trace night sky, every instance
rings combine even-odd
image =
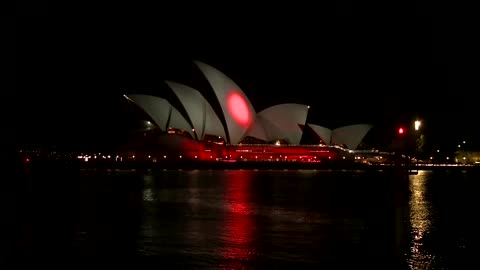
[[[191,60],[200,60],[221,70],[241,87],[258,111],[279,103],[303,103],[311,106],[308,122],[333,128],[348,124],[371,123],[388,133],[401,124],[410,125],[416,116],[423,120],[425,130],[434,144],[445,143],[455,145],[459,139],[472,141],[480,133],[475,130],[479,66],[477,32],[467,7],[378,4],[361,5],[355,1],[344,1],[329,7],[239,6],[190,9],[178,9],[167,7],[145,8],[145,17],[140,13],[130,14],[125,6],[119,15],[112,9],[115,19],[101,18],[102,12],[89,17],[78,11],[78,18],[41,16],[29,17],[28,22],[18,19],[16,26],[15,65],[17,73],[13,100],[18,102],[8,114],[15,116],[13,130],[18,141],[51,144],[89,144],[117,133],[129,121],[122,97],[123,93],[142,93],[163,96],[171,95],[163,80],[172,80],[187,84],[207,94],[211,89]]]

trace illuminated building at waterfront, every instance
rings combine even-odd
[[[220,106],[221,113],[217,114],[209,101],[197,90],[189,86],[174,81],[165,81],[180,102],[181,109],[175,107],[169,100],[151,95],[137,94],[128,94],[124,96],[145,112],[160,131],[143,150],[154,152],[165,158],[169,157],[183,159],[242,161],[240,160],[304,161],[317,162],[321,160],[344,159],[357,147],[372,126],[367,124],[358,124],[337,128],[332,130],[316,124],[306,122],[309,109],[308,105],[292,103],[280,104],[256,112],[250,101],[238,85],[223,73],[210,65],[196,61],[196,65],[209,83]],[[322,143],[317,145],[299,145],[306,125],[318,135]]]

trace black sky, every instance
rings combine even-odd
[[[166,79],[182,82],[208,93],[208,85],[193,65],[191,60],[200,60],[218,68],[234,80],[247,94],[257,111],[276,104],[290,102],[310,105],[309,122],[333,128],[343,125],[361,122],[390,127],[409,122],[417,115],[425,121],[425,128],[441,142],[445,136],[471,137],[477,134],[471,126],[478,87],[478,43],[475,38],[475,28],[467,7],[453,7],[439,4],[435,6],[418,4],[361,4],[354,1],[343,1],[328,7],[316,6],[294,7],[290,6],[248,7],[235,4],[223,7],[201,7],[193,9],[162,7],[147,7],[129,13],[124,6],[120,15],[113,8],[108,15],[118,15],[111,18],[98,11],[92,17],[77,10],[74,17],[33,16],[24,21],[17,20],[15,62],[18,73],[15,94],[19,104],[12,113],[18,121],[14,127],[20,141],[76,141],[95,138],[92,134],[107,135],[125,122],[121,96],[125,92],[167,95],[168,90],[162,82]],[[53,14],[55,10],[47,8],[47,14]]]

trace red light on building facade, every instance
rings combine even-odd
[[[233,93],[229,95],[227,102],[229,111],[233,117],[238,123],[242,125],[247,126],[250,124],[251,118],[248,106],[244,98],[239,94],[235,92],[233,92]]]

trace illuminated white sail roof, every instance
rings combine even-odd
[[[255,122],[252,127],[251,127],[247,133],[247,136],[249,136],[266,141],[268,141],[270,140],[267,132],[265,128],[265,125],[263,119],[257,115]]]
[[[169,127],[184,130],[190,133],[194,138],[191,126],[176,108],[175,108],[165,99],[153,96],[140,94],[134,94],[126,96],[128,99],[132,101],[150,116],[151,119],[158,125],[161,130],[166,131]]]
[[[205,134],[219,136],[226,138],[223,125],[211,106],[201,94],[200,92],[188,86],[176,82],[166,81],[166,82],[173,91],[180,101],[185,109],[193,125],[195,132],[200,140],[204,139]]]
[[[321,126],[313,124],[308,124],[308,125],[327,145],[331,143],[332,130],[328,128]]]
[[[194,134],[193,133],[192,127],[190,124],[175,107],[171,106],[170,116],[168,124],[168,127],[182,130],[187,131],[193,137],[191,138],[195,138]]]
[[[258,122],[262,123],[268,137],[268,141],[271,141],[279,139],[285,139],[291,144],[299,144],[302,136],[303,132],[299,125],[305,125],[308,113],[308,105],[288,103],[290,104],[281,104],[270,107],[258,113],[257,117],[262,119]]]
[[[208,65],[198,61],[195,61],[195,63],[206,78],[213,90],[219,102],[225,119],[228,132],[228,141],[232,144],[238,144],[244,136],[247,131],[255,121],[256,114],[252,105],[244,93],[239,86],[224,74],[218,70]]]
[[[167,124],[168,118],[170,114],[170,110],[171,104],[165,99],[153,96],[140,94],[135,94],[126,96],[128,99],[132,101],[138,106],[146,113],[150,116],[150,117],[161,130],[166,131],[168,127]]]
[[[339,145],[344,144],[350,149],[356,149],[365,136],[372,127],[372,125],[364,124],[358,124],[341,127],[333,130],[317,125],[312,124],[308,124],[322,139],[326,144],[333,145]]]
[[[332,131],[332,144],[344,144],[350,149],[356,149],[369,130],[372,128],[372,125],[364,124],[354,124],[356,125],[351,125],[338,128]]]

